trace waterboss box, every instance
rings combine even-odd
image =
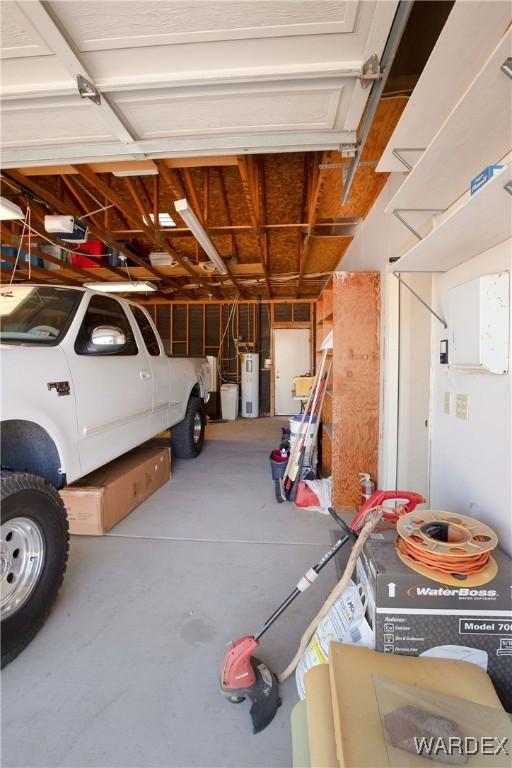
[[[496,577],[485,585],[475,588],[447,586],[418,574],[403,563],[396,554],[394,544],[397,532],[391,530],[371,534],[357,563],[357,576],[366,593],[368,602],[367,618],[374,635],[375,649],[387,653],[458,659],[478,664],[487,671],[506,710],[512,711],[512,589],[511,585],[512,561],[499,548],[491,552],[499,567]]]

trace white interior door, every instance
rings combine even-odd
[[[274,329],[274,407],[275,415],[283,415],[298,414],[300,410],[300,402],[293,399],[292,393],[294,377],[306,374],[310,371],[310,329],[298,329]]]

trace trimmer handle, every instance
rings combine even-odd
[[[396,522],[401,515],[411,512],[415,509],[417,505],[425,502],[425,498],[420,494],[414,492],[397,490],[391,490],[387,491],[376,491],[372,495],[360,508],[358,512],[349,526],[355,531],[364,524],[365,517],[369,510],[383,505],[385,501],[393,500],[397,501],[401,500],[405,502],[395,509],[383,509],[383,519],[392,522]]]

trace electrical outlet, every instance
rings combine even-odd
[[[456,417],[463,420],[469,420],[469,399],[468,395],[464,394],[457,394],[456,399]]]
[[[444,395],[444,406],[443,410],[445,415],[450,415],[451,413],[451,393],[449,392],[445,392]]]

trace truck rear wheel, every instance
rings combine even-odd
[[[203,448],[206,420],[203,403],[199,397],[191,396],[188,402],[185,417],[182,422],[173,427],[171,431],[171,447],[176,457],[181,458],[196,458],[200,453]]]
[[[39,476],[23,473],[1,472],[0,562],[0,583],[1,587],[0,610],[2,642],[1,653],[1,667],[7,666],[30,642],[45,622],[62,582],[67,564],[69,543],[68,524],[66,510],[56,489]]]

